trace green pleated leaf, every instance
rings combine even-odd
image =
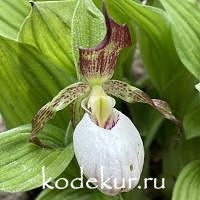
[[[31,11],[25,21],[23,25],[19,34],[19,40],[23,42],[34,46],[51,61],[56,64],[63,69],[67,74],[75,77],[75,68],[73,62],[72,56],[71,37],[71,21],[76,1],[74,0],[69,0],[65,1],[51,1],[33,2]]]
[[[200,196],[200,183],[199,185],[200,179],[200,161],[194,161],[190,163],[183,169],[178,177],[173,193],[172,200],[189,200],[187,199],[194,200],[198,200]]]
[[[66,73],[48,61],[35,49],[30,46],[26,45],[10,40],[1,37],[0,40],[0,85],[0,111],[2,114],[8,128],[15,127],[22,124],[30,123],[34,115],[39,109],[41,107],[49,101],[62,89],[74,81],[71,77],[66,75]],[[56,123],[58,125],[65,125],[69,117],[66,113],[64,113],[58,117]]]
[[[190,107],[189,108],[186,115],[184,116],[183,121],[185,131],[187,134],[186,133],[186,138],[189,139],[196,137],[200,137],[200,97],[198,94],[193,100]]]
[[[95,47],[102,40],[106,33],[106,29],[104,19],[104,17],[101,12],[95,5],[92,0],[78,0],[73,16],[72,23],[72,39],[73,57],[77,68],[77,72],[79,71],[78,66],[79,57],[79,53],[78,49],[80,48],[84,48]]]
[[[37,198],[36,200],[47,200],[51,199],[58,200],[70,200],[74,199],[79,200],[122,200],[124,199],[120,196],[114,197],[110,197],[100,193],[99,191],[95,190],[90,190],[86,188],[84,189],[76,189],[68,188],[66,189],[61,190],[59,189],[52,189],[54,190],[48,189],[44,190]]]
[[[187,140],[184,136],[177,135],[177,131],[165,123],[160,129],[158,135],[157,133],[157,138],[159,142],[163,147],[163,159],[164,157],[163,164],[163,177],[171,177],[174,183],[174,177],[177,177],[185,165],[192,161],[200,159],[200,153],[196,153],[200,151],[200,137]],[[166,183],[168,182],[166,179]]]
[[[91,196],[88,192],[87,190],[76,190],[69,188],[67,189],[60,190],[58,189],[52,189],[54,190],[47,189],[42,192],[37,198],[36,200],[47,200],[51,199],[58,200],[70,200],[74,199],[79,200],[91,200]]]
[[[30,7],[28,0],[0,0],[0,35],[14,39],[17,39],[17,35],[20,28],[25,18],[28,14]]]
[[[162,10],[148,6],[144,6],[136,3],[130,0],[121,1],[117,0],[107,0],[106,2],[109,7],[109,10],[112,16],[119,16],[119,12],[121,15],[121,21],[130,23],[130,27],[134,29],[136,28],[133,23],[137,25],[138,30],[137,35],[139,42],[142,56],[145,66],[152,81],[161,96],[162,100],[166,100],[172,108],[173,113],[179,117],[179,119],[183,119],[190,111],[191,105],[198,94],[195,90],[194,86],[196,82],[192,75],[186,70],[179,58],[174,45],[170,28],[170,24],[166,15]],[[194,122],[190,129],[185,126],[186,131],[185,132],[186,135],[190,135],[192,129],[200,129],[200,123]],[[199,101],[196,106],[200,105]],[[200,116],[200,113],[197,114]]]
[[[25,191],[41,186],[43,182],[42,171],[42,167],[45,166],[45,179],[53,178],[53,179],[60,175],[68,165],[73,157],[73,150],[71,145],[65,147],[64,142],[64,136],[65,132],[62,130],[53,126],[47,126],[41,134],[40,138],[46,143],[52,146],[53,145],[58,148],[50,149],[44,149],[37,146],[29,143],[28,140],[30,136],[31,126],[24,126],[18,128],[7,131],[0,134],[0,190],[11,192]]]
[[[172,24],[172,29],[174,42],[178,53],[181,60],[184,64],[187,69],[198,79],[200,79],[200,23],[200,8],[197,1],[185,0],[186,1],[179,0],[173,1],[175,0],[161,0],[161,1],[163,5],[170,17],[170,20]]]
[[[119,195],[112,197],[108,196],[96,191],[97,192],[94,192],[91,198],[93,200],[123,200],[124,199],[120,193]]]
[[[162,173],[161,177],[165,178],[165,190],[163,190],[166,194],[167,195],[166,199],[171,199],[171,192],[173,188],[178,175],[179,175],[184,166],[191,162],[195,160],[200,160],[200,154],[198,153],[200,150],[200,137],[188,140],[185,139],[185,136],[180,133],[178,135],[177,130],[173,129],[173,127],[166,123],[163,124],[166,126],[162,126],[159,131],[159,132],[156,137],[163,150],[162,152],[163,162]],[[182,200],[182,198],[179,199]]]
[[[42,1],[64,1],[62,0],[34,0],[35,2]]]

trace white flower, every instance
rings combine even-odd
[[[144,149],[142,140],[138,131],[130,119],[118,110],[114,109],[114,113],[118,116],[118,120],[113,128],[109,130],[100,127],[95,124],[93,120],[91,120],[90,115],[86,113],[80,122],[75,129],[74,134],[74,147],[75,153],[79,166],[83,168],[83,172],[87,178],[96,178],[97,180],[98,189],[104,193],[108,195],[114,196],[121,192],[126,192],[132,189],[137,185],[142,171],[144,160]],[[101,182],[107,180],[105,179],[109,179],[106,183],[111,189],[107,187],[102,188]],[[130,180],[134,178],[137,180]],[[103,180],[101,179],[103,174]],[[101,168],[103,169],[101,172]]]

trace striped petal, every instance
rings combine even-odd
[[[135,103],[139,102],[141,103],[145,103],[151,106],[156,110],[165,118],[172,121],[175,124],[180,128],[182,128],[182,124],[181,123],[173,114],[170,107],[167,102],[157,99],[151,99],[146,93],[139,89],[133,86],[132,86],[125,82],[117,80],[111,80],[107,82],[102,86],[107,94],[110,95],[117,97],[129,103]]]

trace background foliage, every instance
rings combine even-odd
[[[70,125],[70,113],[69,109],[59,112],[56,117],[44,130],[41,139],[48,143],[53,144],[56,148],[49,150],[43,150],[27,142],[30,132],[30,125],[24,125],[30,123],[33,116],[39,108],[52,98],[58,91],[77,80],[78,62],[77,47],[93,47],[101,41],[105,34],[105,23],[101,12],[102,0],[79,0],[37,1],[29,3],[25,0],[0,0],[0,111],[9,130],[0,135],[0,190],[12,192],[29,190],[41,186],[41,166],[45,165],[47,176],[55,179],[59,176],[70,178],[79,176],[79,170],[73,155],[71,144],[71,136],[73,131]],[[109,13],[118,23],[127,23],[131,32],[133,43],[132,47],[122,51],[116,67],[115,78],[126,81],[141,88],[154,98],[160,98],[167,101],[178,118],[182,121],[183,128],[182,132],[146,105],[126,105],[119,101],[117,107],[131,117],[143,136],[146,153],[146,157],[143,177],[149,177],[166,178],[166,188],[160,191],[151,188],[144,190],[136,189],[113,199],[140,199],[145,200],[158,198],[162,199],[185,200],[198,200],[200,193],[200,104],[199,88],[200,74],[200,3],[196,0],[151,0],[146,2],[150,5],[143,6],[139,1],[127,0],[105,0]],[[75,191],[70,189],[62,190],[45,190],[39,195],[38,200],[55,199],[111,199],[101,194],[97,191],[81,190]],[[130,72],[134,57],[135,49],[138,44],[147,75],[138,81],[134,81]]]

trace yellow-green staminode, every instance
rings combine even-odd
[[[95,119],[98,125],[103,128],[105,127],[106,123],[112,115],[113,113],[113,108],[115,104],[115,100],[111,97],[106,94],[103,89],[102,86],[98,85],[97,86],[93,86],[93,87],[90,94],[87,107],[91,110],[91,113],[92,115]]]

